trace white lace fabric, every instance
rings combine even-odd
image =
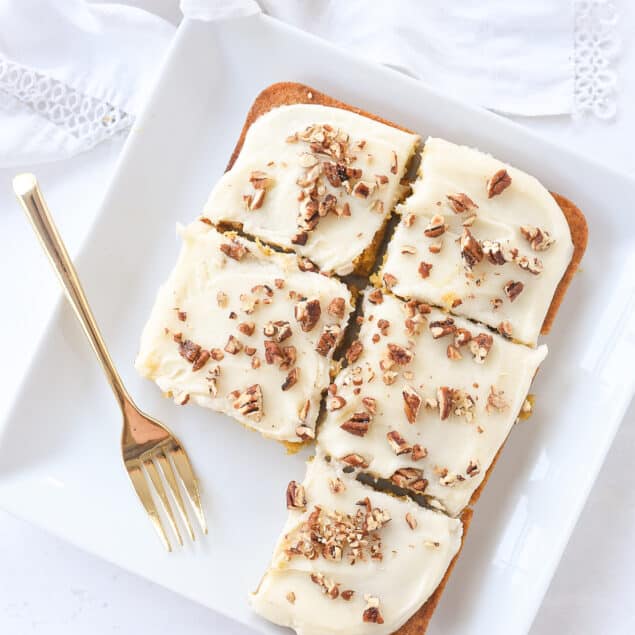
[[[576,0],[574,5],[575,15],[574,42],[574,83],[573,116],[577,118],[589,115],[606,120],[614,117],[617,110],[617,74],[612,66],[619,53],[620,47],[620,40],[617,33],[618,13],[614,4],[606,0]]]
[[[99,100],[76,90],[62,82],[4,58],[0,56],[0,92],[4,93],[2,103],[7,107],[10,101],[15,100],[24,107],[56,127],[63,136],[68,136],[67,142],[78,152],[86,151],[107,138],[127,128],[132,124],[134,117],[111,104]]]

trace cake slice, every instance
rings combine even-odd
[[[342,336],[352,309],[350,292],[342,282],[316,273],[300,271],[295,255],[277,253],[235,235],[223,235],[200,220],[180,230],[183,246],[175,268],[159,292],[149,320],[143,331],[136,367],[142,375],[155,381],[162,391],[180,404],[193,403],[230,415],[245,425],[278,440],[297,442],[313,437],[322,393],[329,383],[332,354]]]
[[[341,275],[366,272],[372,262],[387,220],[396,204],[403,196],[405,189],[401,182],[419,140],[418,136],[346,109],[318,104],[294,104],[275,107],[249,123],[238,157],[213,189],[204,210],[204,217],[223,227],[233,227],[275,246],[294,251],[312,261],[323,271]],[[275,86],[266,90],[268,94],[276,90]],[[267,99],[261,95],[256,102]]]
[[[322,450],[334,458],[378,477],[391,480],[397,487],[434,498],[438,507],[455,516],[463,510],[482,481],[521,411],[531,408],[525,401],[533,378],[548,349],[544,345],[534,349],[514,343],[484,327],[415,301],[406,302],[375,290],[366,292],[363,303],[364,317],[359,336],[347,352],[348,366],[338,374],[327,401],[327,417],[320,427],[318,440]]]
[[[533,177],[476,150],[434,138],[426,140],[418,177],[413,186],[413,192],[399,208],[402,218],[389,245],[383,270],[384,282],[397,296],[425,301],[486,324],[523,343],[535,345],[558,286],[572,259],[574,248],[567,218],[553,196]]]
[[[386,635],[396,631],[412,617],[414,632],[423,632],[455,558],[461,547],[464,528],[463,522],[405,500],[372,490],[358,482],[339,467],[319,454],[309,466],[302,486],[292,480],[287,490],[288,518],[274,552],[270,566],[251,599],[252,606],[257,613],[274,623],[293,628],[298,635],[363,634]],[[470,520],[466,513],[465,524]]]

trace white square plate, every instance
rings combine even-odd
[[[162,550],[122,468],[118,442],[120,416],[104,379],[66,305],[59,306],[21,387],[0,426],[0,505],[87,550],[266,633],[281,632],[250,613],[246,595],[256,587],[285,516],[284,490],[289,478],[302,478],[304,456],[286,456],[283,446],[264,440],[222,416],[190,407],[180,408],[161,398],[156,387],[136,376],[132,365],[141,331],[158,288],[175,261],[179,246],[174,233],[175,222],[194,219],[226,164],[249,107],[259,90],[276,81],[297,80],[417,131],[476,146],[536,175],[548,186],[578,203],[589,221],[590,241],[583,269],[572,284],[547,342],[552,350],[536,382],[537,408],[533,418],[515,429],[477,508],[468,540],[431,626],[430,633],[507,635],[527,631],[635,388],[632,362],[635,344],[635,218],[624,206],[635,199],[635,183],[588,160],[557,148],[502,118],[441,96],[424,85],[383,67],[375,66],[264,16],[218,23],[183,22],[147,107],[131,133],[105,203],[76,263],[116,364],[140,406],[168,424],[182,439],[201,479],[210,528],[209,537],[168,556]]]

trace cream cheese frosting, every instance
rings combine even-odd
[[[338,376],[327,400],[327,417],[320,427],[318,442],[324,452],[379,477],[390,479],[397,486],[433,497],[450,515],[457,515],[464,508],[479,485],[521,411],[533,378],[548,349],[544,345],[534,349],[513,343],[484,327],[413,301],[407,303],[376,290],[366,294],[363,303],[364,320],[357,340],[348,351],[349,364]]]
[[[320,453],[309,466],[302,486],[292,482],[287,490],[288,518],[276,547],[270,566],[251,600],[253,610],[272,622],[292,628],[300,635],[386,635],[394,632],[424,604],[440,583],[452,560],[460,549],[463,530],[461,521],[419,506],[412,502],[374,491],[355,480],[333,462],[327,463]]]
[[[211,193],[203,214],[215,223],[224,222],[239,223],[246,233],[275,245],[290,249],[310,259],[323,270],[345,275],[353,271],[356,260],[371,243],[405,190],[400,184],[409,160],[419,140],[418,136],[343,109],[316,105],[299,104],[279,107],[261,116],[250,126],[240,153],[232,168],[222,177]]]
[[[136,367],[142,375],[155,381],[162,391],[180,404],[193,403],[230,415],[245,425],[275,439],[298,442],[313,437],[322,392],[328,385],[332,355],[343,334],[352,308],[350,292],[342,282],[316,273],[300,271],[295,255],[277,253],[234,235],[223,235],[203,222],[197,221],[179,231],[184,242],[178,261],[166,283],[162,286],[142,335]]]
[[[533,177],[477,150],[435,138],[426,140],[418,177],[413,186],[413,192],[399,208],[402,218],[389,245],[383,273],[388,275],[387,283],[395,294],[432,303],[491,326],[521,342],[534,345],[557,287],[572,257],[573,246],[566,218],[550,193]]]

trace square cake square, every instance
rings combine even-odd
[[[425,144],[418,178],[413,185],[413,192],[399,208],[402,218],[388,246],[386,259],[382,270],[385,284],[398,296],[428,302],[498,329],[503,334],[530,345],[535,344],[559,283],[571,261],[574,249],[567,219],[554,198],[535,178],[476,150],[431,137]]]
[[[294,628],[300,635],[315,635],[334,632],[350,634],[394,633],[427,602],[444,581],[449,568],[461,547],[464,528],[462,521],[420,506],[413,502],[369,489],[319,454],[309,465],[302,485],[292,481],[287,491],[288,518],[274,551],[271,564],[250,601],[255,611],[274,623]],[[421,633],[425,628],[426,615],[421,615],[423,621],[416,630]]]
[[[229,415],[266,436],[284,441],[298,442],[313,437],[322,393],[329,384],[332,355],[342,336],[352,308],[350,291],[339,281],[317,273],[300,271],[295,255],[278,253],[235,235],[223,235],[203,222],[197,221],[180,230],[183,245],[177,264],[167,281],[161,288],[142,336],[136,367],[142,375],[155,381],[162,391],[180,404],[194,403]]]
[[[544,345],[534,349],[510,341],[484,327],[413,301],[406,302],[375,290],[366,293],[363,302],[364,320],[357,340],[347,352],[348,366],[339,373],[327,402],[327,417],[320,427],[318,441],[322,449],[331,456],[378,477],[391,480],[394,485],[433,498],[439,508],[455,516],[468,504],[523,408],[532,380],[548,349]]]
[[[342,108],[305,104],[278,107],[262,115],[250,125],[237,159],[213,189],[204,210],[204,216],[214,223],[239,228],[249,235],[307,257],[323,271],[344,275],[367,268],[372,261],[387,220],[396,204],[406,191],[401,182],[419,140],[418,136]]]

